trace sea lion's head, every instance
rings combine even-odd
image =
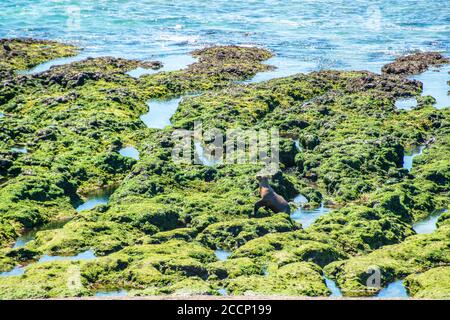
[[[256,176],[256,178],[259,182],[267,180],[271,177],[270,176],[265,174],[258,173]]]

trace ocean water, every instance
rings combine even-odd
[[[264,0],[254,1],[219,0],[209,3],[199,0],[172,1],[160,0],[144,0],[139,2],[115,0],[1,0],[0,7],[0,37],[32,37],[57,40],[73,43],[85,48],[83,55],[108,55],[142,59],[150,59],[185,54],[194,49],[213,44],[231,44],[264,46],[277,54],[279,65],[289,65],[283,70],[304,71],[323,69],[366,69],[379,72],[381,66],[398,55],[413,50],[437,50],[448,54],[450,50],[450,17],[449,2],[440,0],[410,0],[406,1],[384,0],[358,0],[354,1],[336,0]]]

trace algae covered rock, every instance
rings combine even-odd
[[[268,296],[327,296],[329,292],[320,273],[320,269],[312,263],[299,262],[285,265],[277,270],[277,271],[266,276],[241,276],[230,280],[227,286],[227,291],[232,294],[255,296],[261,295]]]
[[[405,284],[412,297],[417,298],[440,299],[450,299],[450,289],[449,285],[450,281],[450,267],[448,266],[433,268],[423,273],[411,275],[405,278]]]

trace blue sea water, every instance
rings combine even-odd
[[[108,55],[142,59],[153,59],[166,56],[183,55],[194,49],[213,44],[233,44],[262,46],[273,50],[281,60],[281,65],[288,65],[281,73],[322,69],[366,69],[379,72],[381,66],[398,55],[413,50],[436,50],[448,54],[450,50],[450,13],[448,0],[410,0],[406,1],[384,0],[358,0],[354,1],[336,0],[252,0],[248,1],[220,0],[209,2],[198,0],[171,1],[163,0],[144,0],[140,1],[106,0],[91,1],[85,0],[1,0],[0,5],[0,37],[32,37],[57,40],[73,43],[85,48],[83,55]]]

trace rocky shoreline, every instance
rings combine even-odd
[[[441,214],[433,234],[417,235],[412,224],[449,207],[450,177],[450,108],[436,109],[432,96],[421,97],[422,84],[405,76],[450,62],[438,53],[423,53],[402,57],[384,67],[382,74],[360,71],[320,71],[250,84],[239,83],[273,67],[263,63],[274,54],[262,48],[230,46],[210,47],[191,53],[198,60],[183,70],[151,73],[135,79],[126,73],[138,67],[159,70],[161,63],[108,57],[94,58],[55,67],[37,74],[21,74],[17,72],[52,59],[76,55],[79,49],[65,44],[27,39],[0,40],[0,125],[0,272],[7,272],[23,265],[21,276],[0,276],[0,298],[41,298],[94,296],[97,291],[126,289],[128,296],[179,295],[200,295],[219,296],[222,289],[229,295],[303,296],[318,297],[331,295],[323,276],[332,278],[346,297],[374,296],[380,290],[367,287],[368,269],[374,265],[380,267],[382,287],[397,279],[403,279],[411,296],[421,298],[449,298],[450,254],[450,213]],[[209,166],[174,163],[171,158],[173,145],[172,132],[176,129],[193,129],[195,121],[202,121],[206,128],[280,128],[282,170],[272,179],[273,189],[288,200],[302,193],[312,208],[326,202],[336,207],[331,213],[321,216],[307,230],[287,215],[261,210],[260,216],[252,217],[253,204],[259,199],[255,175],[262,167],[254,164]],[[169,126],[163,129],[150,129],[138,118],[147,111],[147,100],[186,96],[193,93],[197,95],[181,100]],[[75,209],[91,191],[115,186],[108,204],[78,213]],[[60,219],[71,219],[61,227],[37,232],[34,239],[19,248],[12,248],[16,239],[25,231]],[[427,142],[422,155],[415,157],[411,172],[402,167],[405,151]],[[38,262],[44,256],[72,257],[89,250],[95,253],[94,259]],[[395,100],[406,97],[415,97],[418,105],[411,110],[397,110]],[[134,146],[139,152],[139,160],[121,155],[119,151],[126,146]],[[224,248],[232,253],[225,261],[219,261],[213,252]],[[27,154],[10,151],[17,145],[27,147]]]

